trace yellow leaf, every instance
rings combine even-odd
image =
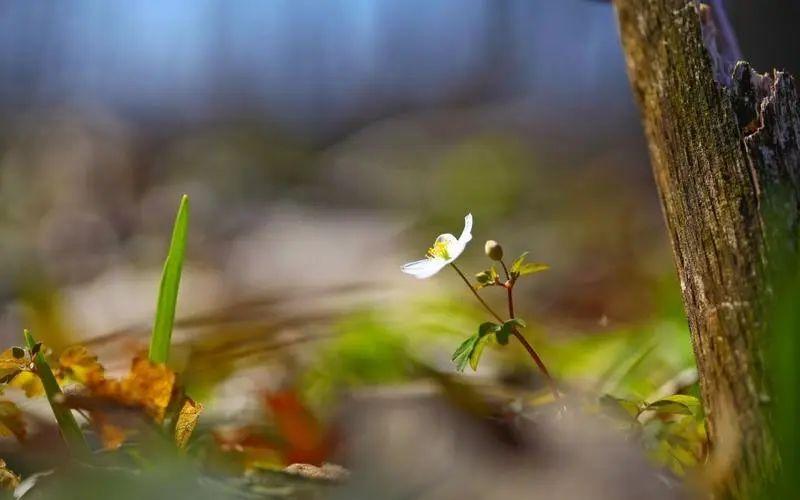
[[[27,369],[29,361],[27,357],[19,358],[14,357],[11,347],[0,353],[0,378],[2,378],[12,374],[18,371]]]
[[[203,405],[194,401],[190,398],[186,397],[179,412],[175,428],[174,436],[177,447],[182,449],[186,446],[197,424],[200,414],[203,409]]]
[[[26,430],[21,411],[13,402],[4,400],[0,402],[0,436],[15,436],[19,441],[23,441],[26,436]]]
[[[176,378],[175,373],[162,364],[155,364],[142,357],[136,357],[133,361],[130,373],[124,378],[120,380],[113,380],[103,379],[91,381],[86,384],[94,395],[109,398],[123,405],[131,407],[140,407],[159,423],[163,421],[166,409],[171,399]]]
[[[45,393],[44,388],[38,376],[30,371],[21,371],[9,382],[10,387],[15,387],[23,390],[28,398],[43,396]]]
[[[60,372],[62,377],[68,377],[76,381],[87,385],[100,380],[104,379],[104,368],[97,360],[97,356],[93,355],[86,347],[79,345],[69,347],[63,351],[59,358],[59,364]]]
[[[4,489],[8,491],[13,491],[20,483],[20,477],[8,468],[4,460],[0,459],[0,488]]]

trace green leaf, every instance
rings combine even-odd
[[[63,404],[64,395],[54,376],[48,363],[41,352],[37,352],[33,359],[36,372],[42,383],[47,398],[55,417],[62,436],[71,452],[77,455],[88,455],[89,448],[81,431],[70,409]],[[31,333],[26,329],[24,333],[25,342],[29,350],[33,350],[37,344]]]
[[[691,409],[684,403],[677,401],[672,401],[666,398],[649,404],[645,409],[647,411],[654,411],[659,414],[669,414],[692,415],[693,413]]]
[[[697,414],[701,407],[701,403],[696,397],[688,395],[676,394],[661,399],[649,405],[647,409],[656,411],[660,413],[691,414]]]
[[[478,327],[478,332],[467,339],[460,345],[454,353],[451,359],[456,365],[456,370],[462,373],[468,362],[474,371],[476,370],[483,350],[487,342],[489,342],[494,333],[499,331],[502,327],[499,324],[491,322],[484,322]]]
[[[474,334],[463,342],[454,353],[451,359],[455,364],[457,372],[463,372],[470,359],[473,350],[480,338],[479,334]]]
[[[483,271],[475,275],[478,284],[475,288],[480,289],[489,286],[495,285],[497,280],[499,276],[495,268],[491,266],[491,268]]]
[[[641,407],[639,403],[632,401],[616,397],[609,394],[604,394],[599,400],[600,405],[603,410],[610,415],[616,417],[620,417],[626,420],[631,419],[636,419],[639,415],[641,411]]]
[[[525,263],[519,268],[518,272],[520,276],[537,273],[549,269],[548,265],[540,263]]]
[[[493,336],[491,335],[484,335],[476,342],[469,357],[469,363],[474,372],[476,371],[483,351],[486,346],[491,340]]]
[[[510,269],[510,273],[514,280],[520,276],[537,273],[549,269],[549,266],[539,263],[524,263],[529,252],[525,252],[517,258],[513,263]]]
[[[164,266],[159,292],[156,315],[150,344],[149,357],[153,363],[166,363],[168,359],[179,287],[186,246],[189,214],[189,201],[188,196],[184,195],[181,200],[174,225],[170,247]]]
[[[514,329],[519,328],[526,328],[526,323],[522,319],[518,318],[513,318],[503,323],[496,335],[499,344],[504,345],[508,343],[509,336],[513,333]]]
[[[501,330],[495,334],[495,337],[499,345],[507,345],[509,341],[510,332],[508,331]]]
[[[478,336],[482,337],[490,333],[493,333],[501,330],[501,325],[493,322],[486,322],[479,325]]]
[[[511,267],[510,270],[511,273],[519,273],[522,265],[523,265],[525,259],[529,252],[528,253],[527,251],[522,254],[513,262]]]

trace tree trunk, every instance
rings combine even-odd
[[[770,392],[765,362],[767,322],[765,317],[771,302],[777,254],[796,253],[800,190],[800,106],[792,77],[777,70],[768,75],[759,75],[745,63],[725,60],[725,41],[718,36],[726,30],[715,28],[712,9],[693,0],[615,0],[619,26],[632,88],[641,109],[654,172],[673,249],[696,357],[709,434],[718,465],[729,460],[723,493],[745,498],[757,482],[774,477],[778,464],[775,442],[769,430]]]

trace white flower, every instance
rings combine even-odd
[[[447,265],[454,261],[463,251],[468,243],[472,238],[471,232],[473,223],[473,219],[471,214],[465,215],[465,223],[463,231],[458,239],[453,235],[448,233],[439,235],[432,246],[428,251],[425,259],[412,262],[406,264],[400,269],[404,272],[420,279],[428,278],[434,275]]]

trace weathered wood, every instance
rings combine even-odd
[[[711,442],[717,450],[726,450],[732,467],[724,490],[742,498],[755,480],[772,477],[778,462],[769,426],[770,391],[765,363],[766,316],[772,297],[773,256],[782,251],[796,252],[800,193],[800,108],[792,76],[776,71],[769,75],[759,75],[745,63],[737,63],[731,75],[724,59],[716,50],[718,45],[710,8],[691,0],[615,0],[618,22],[632,88],[641,109],[653,168],[672,245],[695,352]]]

